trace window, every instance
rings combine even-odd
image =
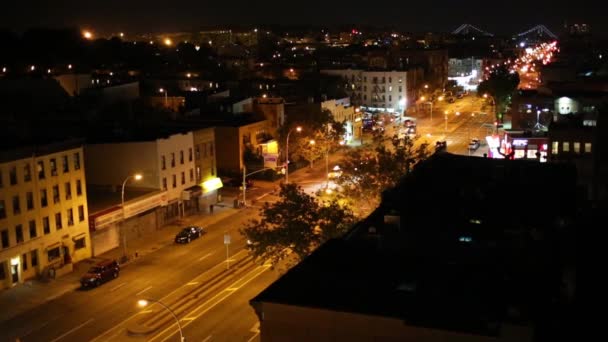
[[[193,149],[191,148],[189,148],[189,161],[191,162],[193,159]]]
[[[210,142],[209,145],[209,150],[210,156],[213,156],[214,154],[214,146],[213,142]]]
[[[552,144],[552,153],[553,155],[557,155],[558,153],[559,142],[557,141],[553,141]]]
[[[3,186],[3,181],[2,172],[0,169],[0,188],[4,187]]]
[[[196,145],[195,148],[195,156],[196,160],[199,160],[200,158],[200,145]]]
[[[3,261],[1,262],[0,263],[0,280],[4,280],[6,278],[5,269],[4,271],[4,266],[5,262]]]
[[[591,149],[592,145],[591,143],[585,143],[584,147],[585,151],[585,153],[591,153]]]
[[[402,86],[399,86],[398,91],[401,92],[402,92]]]
[[[14,166],[10,168],[9,175],[10,185],[16,185],[17,183],[17,170],[15,166]]]
[[[74,224],[73,209],[71,208],[70,207],[67,211],[67,222],[68,226],[73,226]]]
[[[166,168],[166,159],[164,155],[162,156],[161,157],[161,170],[165,170]]]
[[[175,153],[171,153],[171,167],[175,167]]]
[[[6,218],[6,211],[5,204],[4,200],[0,200],[0,219]]]
[[[31,210],[35,207],[34,206],[33,192],[27,192],[26,195],[26,202],[27,210]]]
[[[181,172],[181,184],[184,185],[185,183],[185,172]]]
[[[69,156],[66,155],[62,156],[62,163],[63,173],[68,173],[69,171],[68,157]]]
[[[70,182],[66,182],[64,186],[65,192],[65,196],[66,200],[70,200],[72,196],[71,188],[71,184]]]
[[[562,147],[562,151],[565,152],[569,152],[570,150],[570,146],[569,142],[563,142]]]
[[[82,187],[81,180],[77,180],[76,183],[76,188],[77,196],[81,196],[82,194]]]
[[[29,223],[29,235],[30,239],[37,237],[36,221],[34,220],[30,220]]]
[[[17,224],[15,228],[16,240],[17,243],[21,243],[24,241],[23,228],[21,224]]]
[[[51,158],[50,161],[50,171],[52,176],[57,176],[57,165],[56,160],[55,158]]]
[[[74,153],[73,158],[74,156],[74,170],[79,170],[80,168],[80,154],[77,152],[78,153]]]
[[[392,77],[389,77],[388,80],[389,83],[392,83]]]
[[[173,188],[176,188],[177,181],[176,180],[176,175],[174,175],[176,174],[172,175],[172,182]]]
[[[399,78],[398,81],[400,83],[402,83],[402,78]]]
[[[47,191],[46,189],[42,189],[40,192],[41,202],[41,207],[46,207],[48,204],[47,195]]]
[[[55,216],[55,222],[56,230],[59,230],[63,228],[62,226],[62,222],[61,213],[56,213]]]
[[[8,248],[9,246],[9,239],[8,230],[4,229],[6,230],[2,230],[0,234],[1,238],[1,242],[2,248]]]
[[[53,203],[57,204],[60,200],[59,187],[58,185],[54,185],[52,188],[53,198]]]
[[[580,142],[574,142],[573,146],[574,148],[574,152],[576,153],[580,153]]]
[[[180,152],[180,164],[182,164],[183,166],[184,162],[184,152],[182,149]]]
[[[75,250],[81,249],[86,247],[86,243],[85,237],[82,237],[82,238],[75,240],[75,244],[74,246]]]
[[[367,100],[367,95],[364,94],[363,97],[364,100]]]
[[[19,197],[17,194],[15,197],[14,195],[12,200],[13,208],[13,214],[16,215],[20,213],[20,202]]]
[[[22,268],[24,271],[27,270],[28,267],[27,262],[27,253],[23,253],[25,254],[22,254],[22,259],[21,264],[22,262]]]
[[[163,190],[167,190],[167,181],[166,177],[163,177],[162,182],[162,188]]]
[[[48,260],[49,262],[57,259],[60,258],[60,248],[58,247],[51,249],[47,252]]]
[[[389,95],[388,98],[389,101],[392,101],[392,95]]]
[[[389,86],[389,91],[393,92],[392,91],[392,86]]]
[[[30,253],[31,259],[31,266],[34,267],[38,265],[38,252],[39,251],[35,250]]]
[[[201,172],[200,167],[197,166],[196,169],[196,179],[198,183],[201,179]]]
[[[191,168],[189,172],[190,174],[190,182],[193,182],[194,180],[194,170],[192,169]]]
[[[42,219],[43,225],[43,233],[46,235],[50,233],[50,223],[48,215],[47,217],[43,217],[43,221]]]
[[[43,161],[39,161],[37,162],[37,166],[38,178],[41,179],[45,179],[45,174],[44,165]]]
[[[83,222],[85,219],[84,207],[85,206],[82,205],[78,206],[78,210],[79,222]]]

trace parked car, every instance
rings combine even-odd
[[[445,141],[437,141],[435,145],[435,152],[438,152],[447,151],[447,142]]]
[[[242,178],[225,178],[221,181],[227,186],[240,188],[242,185]],[[252,187],[253,187],[254,183],[252,179],[248,178],[246,178],[246,186],[248,189]]]
[[[196,239],[200,237],[206,233],[202,227],[196,226],[190,226],[183,229],[176,235],[175,240],[176,243],[188,243],[192,241],[190,240]]]
[[[118,277],[120,270],[118,262],[115,260],[106,259],[99,262],[92,267],[81,277],[80,282],[83,288],[96,287],[110,280]]]
[[[473,151],[477,150],[480,146],[480,140],[476,138],[473,139],[472,138],[469,144],[468,149]]]

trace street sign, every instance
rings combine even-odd
[[[229,234],[225,234],[224,237],[224,243],[225,245],[229,245],[231,242],[231,236]]]

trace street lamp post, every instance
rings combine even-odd
[[[289,139],[290,135],[294,128],[297,132],[301,132],[302,130],[301,126],[296,126],[298,127],[293,128],[288,132],[286,140],[286,158],[285,177],[285,183],[288,184],[289,180],[288,181],[289,167]]]
[[[271,169],[274,169],[272,168],[263,168],[247,174],[246,171],[246,167],[244,163],[243,168],[243,177],[242,182],[243,200],[243,204],[245,207],[246,203],[246,177],[254,174],[260,172]]]
[[[153,302],[159,304],[171,314],[177,323],[180,335],[180,340],[181,342],[185,342],[185,337],[184,339],[182,328],[179,319],[173,310],[171,310],[168,306],[161,302],[161,301],[148,298],[149,299],[144,299],[138,300],[138,305],[143,308],[147,306],[150,302]]]
[[[433,105],[432,101],[424,101],[427,99],[424,96],[420,98],[423,104],[429,104],[430,106],[430,122],[432,126],[433,116]]]
[[[164,100],[165,107],[168,107],[168,91],[166,89],[162,88],[161,89],[160,87],[159,92],[164,94],[164,99],[165,101]]]
[[[121,205],[123,217],[122,222],[123,228],[122,226],[123,240],[123,256],[126,260],[127,256],[127,235],[125,223],[125,219],[124,196],[125,186],[127,182],[130,178],[134,178],[137,181],[141,180],[144,177],[140,174],[129,175],[122,183],[121,198]]]

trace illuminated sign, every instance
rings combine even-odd
[[[202,183],[203,193],[207,193],[209,192],[223,187],[223,185],[221,179],[217,177],[210,179]]]
[[[524,147],[528,145],[528,140],[526,139],[516,139],[518,140],[513,140],[512,145],[512,146],[517,147]]]

